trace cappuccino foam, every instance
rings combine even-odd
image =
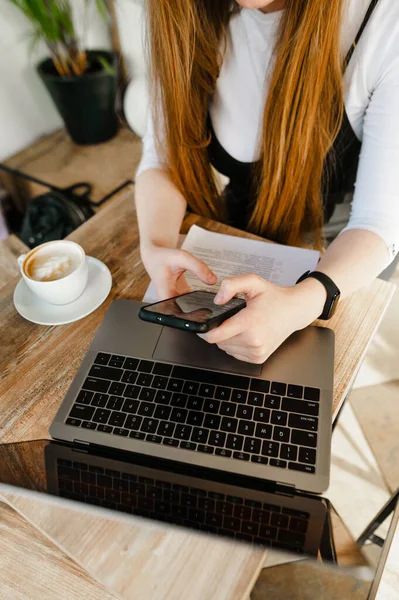
[[[74,256],[70,253],[60,252],[56,254],[53,249],[51,252],[41,252],[34,254],[28,261],[25,267],[26,274],[32,279],[38,281],[52,281],[64,278],[74,271],[79,265],[80,261],[78,257]]]

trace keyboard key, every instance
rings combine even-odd
[[[204,399],[200,397],[194,396],[189,396],[187,403],[187,408],[199,411],[202,410]]]
[[[97,426],[95,423],[88,421],[84,421],[81,423],[81,427],[86,429],[95,430]]]
[[[126,399],[123,404],[122,409],[124,412],[131,413],[135,414],[136,413],[139,406],[139,401],[135,400]]]
[[[147,434],[146,437],[146,441],[153,442],[151,443],[161,444],[162,440],[163,439],[159,436],[152,434]]]
[[[262,456],[253,455],[252,457],[251,455],[251,462],[261,464],[267,465],[268,463],[268,458],[266,458]]]
[[[288,508],[283,508],[282,511],[285,514],[291,515],[297,517],[301,519],[308,519],[310,518],[310,514],[304,511]]]
[[[185,408],[187,403],[188,397],[187,395],[180,393],[174,393],[170,402],[170,405],[176,407]]]
[[[320,397],[320,390],[316,388],[306,387],[305,386],[304,393],[304,398],[308,400],[315,401],[319,401]]]
[[[199,387],[199,383],[194,382],[190,381],[186,381],[184,384],[183,388],[183,392],[186,394],[191,395],[197,395]]]
[[[87,377],[82,387],[83,388],[87,390],[98,392],[106,393],[108,390],[110,385],[110,381],[103,380],[101,379],[97,379],[93,377]]]
[[[275,442],[263,442],[262,449],[262,454],[265,456],[274,457],[278,457],[279,451],[279,444]]]
[[[247,399],[248,393],[245,391],[234,389],[231,396],[231,401],[239,403],[245,403]]]
[[[215,450],[215,454],[220,456],[227,457],[231,457],[232,455],[232,451],[224,448],[216,448]]]
[[[145,373],[151,373],[151,372],[154,365],[153,361],[141,360],[137,368],[137,371]]]
[[[226,437],[226,433],[218,431],[211,431],[209,437],[208,443],[213,446],[219,447],[223,447],[225,444]]]
[[[178,408],[174,408],[171,413],[170,420],[179,423],[185,423],[188,414],[188,410]]]
[[[107,425],[99,424],[97,427],[97,431],[103,432],[106,433],[111,433],[113,429],[111,426]]]
[[[182,390],[183,384],[184,382],[180,380],[176,379],[170,379],[168,385],[168,390],[170,390],[176,392],[181,392]]]
[[[155,363],[152,372],[154,374],[168,377],[171,374],[172,370],[172,365],[171,365],[164,363]]]
[[[243,521],[241,527],[241,532],[245,534],[252,535],[258,535],[259,527],[257,524],[250,521]]]
[[[113,411],[109,419],[108,424],[114,426],[119,427],[123,427],[126,418],[126,414],[115,411]]]
[[[287,462],[283,460],[280,459],[270,458],[269,464],[272,466],[282,468],[286,468],[287,466]]]
[[[315,467],[311,465],[307,464],[303,464],[291,462],[288,463],[288,469],[308,473],[315,473]]]
[[[68,417],[75,418],[86,420],[91,420],[92,417],[95,411],[95,408],[90,406],[82,405],[74,405]]]
[[[74,418],[70,418],[66,419],[66,424],[69,425],[77,427],[81,426],[81,420]]]
[[[306,430],[313,431],[317,431],[318,427],[318,418],[314,417],[307,416],[295,414],[291,414],[289,418],[289,426],[293,428]]]
[[[172,394],[168,391],[157,391],[154,401],[156,403],[160,404],[169,405]]]
[[[250,457],[250,455],[246,453],[235,451],[237,452],[233,452],[233,458],[240,460],[247,461],[249,461]]]
[[[112,381],[120,381],[120,380],[124,372],[120,369],[101,365],[94,364],[91,368],[89,372],[89,377],[94,377],[98,379],[104,379]]]
[[[148,417],[152,416],[156,408],[154,404],[146,402],[141,402],[137,414]]]
[[[236,518],[243,519],[250,519],[252,510],[250,507],[242,505],[236,504],[233,509],[233,514]]]
[[[130,398],[137,399],[140,391],[140,387],[135,385],[127,385],[127,386],[124,392],[124,397]]]
[[[215,398],[222,400],[228,401],[230,398],[231,393],[231,389],[224,387],[218,386],[216,389],[215,394]]]
[[[219,411],[220,406],[221,402],[217,400],[213,400],[208,398],[209,399],[205,399],[203,409],[206,412],[217,414]]]
[[[259,439],[247,437],[245,440],[244,447],[245,452],[247,452],[255,454],[259,454],[261,449],[261,442]]]
[[[178,440],[173,439],[164,437],[162,441],[163,444],[168,446],[177,447],[179,444]]]
[[[239,421],[238,429],[238,433],[248,436],[252,436],[254,434],[255,428],[255,423],[250,421],[242,420]]]
[[[83,390],[81,391],[80,391],[76,400],[76,402],[89,405],[94,395],[94,393],[89,391]]]
[[[137,431],[130,431],[129,436],[129,437],[141,440],[145,439],[145,434],[141,432]]]
[[[316,463],[316,452],[314,449],[306,448],[300,448],[299,451],[299,462],[304,463],[315,465]]]
[[[256,427],[255,436],[264,439],[271,439],[272,435],[272,426],[270,425],[257,424]]]
[[[237,408],[237,412],[236,416],[241,419],[245,419],[250,420],[253,418],[253,414],[254,410],[252,407],[245,405],[238,405]]]
[[[295,413],[299,413],[313,416],[317,416],[319,412],[319,407],[318,403],[288,398],[283,398],[282,405],[282,409],[291,412]]]
[[[285,383],[276,382],[272,381],[270,388],[271,394],[273,394],[281,396],[285,396],[287,387]]]
[[[136,371],[139,361],[138,359],[130,358],[126,358],[123,365],[123,368],[126,370]]]
[[[182,441],[181,441],[179,445],[180,448],[188,450],[196,450],[197,446],[198,445],[192,442]]]
[[[272,512],[270,521],[271,525],[281,528],[286,528],[288,527],[289,517],[286,515],[278,513],[273,513]],[[270,461],[271,462],[272,458]]]
[[[302,548],[305,543],[305,535],[301,533],[297,533],[281,529],[278,533],[278,541],[295,547]]]
[[[274,429],[273,435],[273,439],[280,442],[289,442],[290,440],[290,429],[286,427],[279,427],[275,426]]]
[[[119,382],[113,382],[110,387],[109,390],[109,394],[113,395],[122,396],[124,391],[126,387],[126,384]]]
[[[256,408],[254,412],[254,420],[258,422],[267,423],[269,422],[270,418],[270,409]]]
[[[104,353],[98,353],[94,361],[94,363],[102,365],[107,365],[111,357],[111,355]]]
[[[135,383],[137,379],[139,374],[137,372],[131,371],[126,371],[123,373],[122,380],[120,380],[126,384],[133,384]]]
[[[206,444],[208,439],[209,431],[203,428],[199,428],[195,427],[192,432],[191,441],[203,444]]]
[[[273,410],[272,412],[271,419],[271,423],[282,426],[285,426],[287,423],[287,418],[288,416],[286,412]]]
[[[123,403],[124,399],[116,396],[112,396],[108,399],[107,404],[107,408],[111,410],[117,410],[117,411],[121,410]]]
[[[128,437],[129,433],[128,429],[120,428],[115,427],[113,430],[113,434],[125,437]]]
[[[217,415],[211,414],[206,414],[203,426],[210,429],[219,429],[221,421],[221,417]]]
[[[211,398],[213,397],[215,390],[215,386],[213,385],[205,384],[201,384],[200,387],[199,392],[198,392],[200,396]]]
[[[305,519],[299,518],[291,517],[289,524],[289,530],[292,531],[300,533],[306,533],[308,525],[308,523]]]
[[[233,513],[233,504],[229,502],[227,502],[223,500],[218,500],[216,503],[215,507],[215,511],[219,514],[221,514],[225,516],[231,516]]]
[[[140,393],[139,398],[139,399],[151,402],[155,399],[156,389],[146,388],[143,387]]]
[[[264,405],[265,407],[275,409],[280,409],[281,399],[279,396],[269,395],[269,394],[265,396]]]
[[[165,420],[169,420],[170,414],[172,409],[170,407],[162,405],[157,405],[153,416],[156,418]]]
[[[203,423],[205,415],[201,412],[197,411],[189,411],[187,419],[187,423],[191,425],[195,425],[196,426],[201,427]]]
[[[174,437],[181,440],[189,440],[191,435],[193,431],[192,427],[188,425],[179,425],[181,424],[177,425],[174,433]]]
[[[253,406],[262,407],[264,402],[264,394],[262,394],[258,392],[250,392],[248,398],[248,404]]]
[[[94,414],[92,418],[93,421],[97,423],[103,423],[103,424],[107,423],[109,417],[111,413],[111,411],[110,410],[102,409],[97,409]]]
[[[244,437],[240,435],[230,434],[227,437],[226,443],[226,447],[233,450],[241,450],[244,442]]]
[[[236,432],[238,424],[238,420],[234,418],[227,417],[223,417],[220,427],[221,431],[232,432],[232,433]]]
[[[140,373],[136,381],[137,385],[147,387],[151,386],[153,380],[153,376],[147,373]]]
[[[93,398],[91,402],[92,406],[104,408],[106,405],[109,398],[110,397],[106,394],[96,393]]]
[[[143,419],[141,416],[133,415],[129,415],[126,420],[124,427],[130,429],[137,430],[139,429]]]
[[[291,443],[303,446],[306,446],[316,448],[317,444],[317,434],[313,432],[308,432],[297,430],[292,430],[291,439]]]
[[[173,432],[176,426],[175,423],[172,423],[168,421],[161,421],[158,427],[157,434],[163,436],[167,436],[169,437],[173,435]]]
[[[287,396],[290,397],[298,398],[302,398],[303,392],[303,387],[298,385],[288,385],[287,392]]]
[[[222,373],[215,371],[208,371],[200,369],[178,366],[174,366],[172,376],[190,381],[193,381],[201,383],[206,383],[233,388],[248,389],[250,381],[248,377],[241,376]]]
[[[219,412],[221,414],[219,415],[230,416],[234,417],[236,413],[237,405],[233,403],[225,401],[221,403]],[[238,408],[243,408],[240,406],[238,406]]]
[[[288,460],[295,461],[297,460],[298,448],[297,446],[286,444],[281,444],[280,453],[280,458]]]
[[[149,418],[144,418],[141,428],[141,431],[147,433],[155,433],[157,430],[159,423],[159,421],[155,419]]]
[[[168,382],[168,378],[163,376],[155,376],[152,383],[152,387],[156,389],[160,389],[165,390],[167,386]]]
[[[214,452],[214,448],[208,445],[206,445],[198,444],[197,449],[198,453],[199,452],[210,454],[213,454]]]

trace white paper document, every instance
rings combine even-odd
[[[193,224],[181,247],[206,263],[219,279],[215,286],[207,286],[189,272],[185,273],[186,281],[192,290],[204,290],[217,291],[223,279],[241,274],[254,273],[277,285],[284,286],[294,285],[298,278],[307,270],[314,270],[318,262],[320,256],[318,251],[304,249],[217,233],[205,230]],[[144,302],[150,302],[157,301],[154,286],[150,284],[143,299]]]

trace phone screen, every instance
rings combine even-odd
[[[205,323],[235,308],[240,307],[245,305],[245,301],[240,298],[234,298],[222,306],[214,304],[214,299],[216,294],[204,291],[197,291],[174,298],[170,299],[145,307],[146,311],[172,316],[188,321],[199,323]]]

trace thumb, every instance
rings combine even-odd
[[[254,274],[246,274],[224,279],[214,300],[215,304],[224,304],[230,300],[236,295],[240,293],[243,293],[250,298],[255,296],[263,290],[264,292],[266,281],[260,277]]]
[[[172,262],[172,268],[177,270],[180,269],[191,272],[199,278],[202,282],[213,286],[217,281],[217,277],[205,263],[188,252],[183,250],[178,252]]]

